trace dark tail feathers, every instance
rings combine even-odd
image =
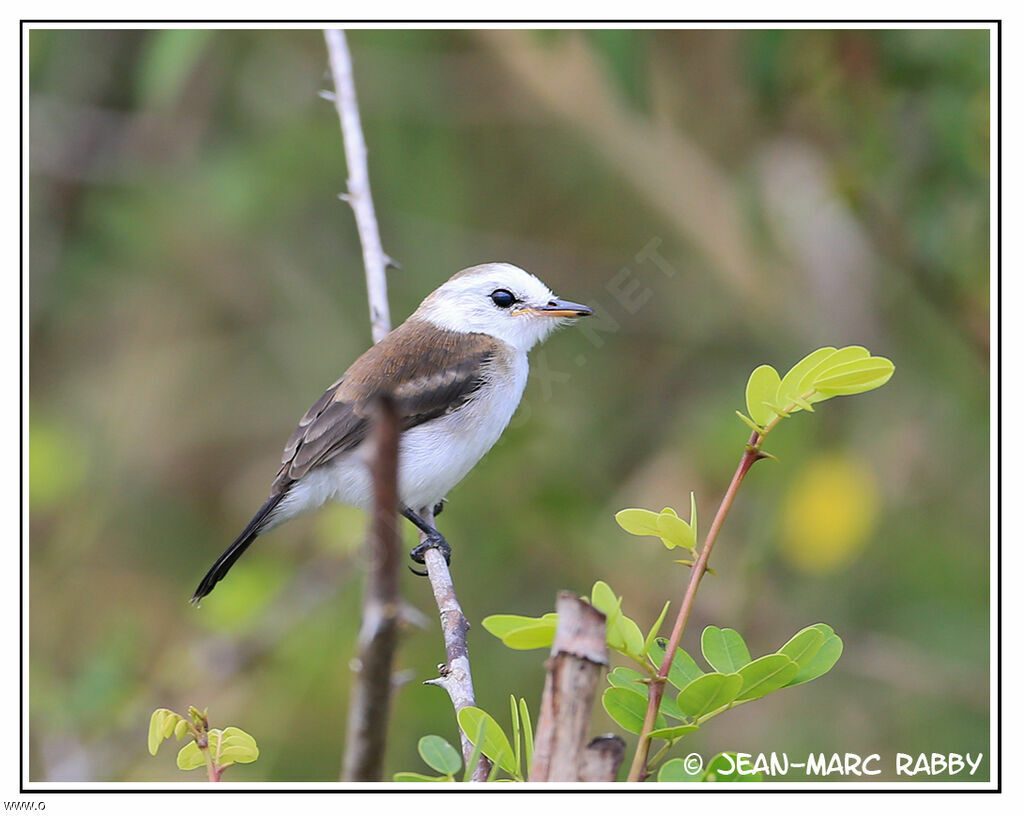
[[[199,584],[189,603],[197,603],[212,591],[215,586],[227,573],[265,526],[270,516],[287,493],[282,492],[271,496],[260,508],[236,539],[222,554],[208,571]]]

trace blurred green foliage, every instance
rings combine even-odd
[[[563,587],[582,592],[609,574],[639,620],[656,620],[665,598],[680,596],[686,570],[665,571],[656,548],[638,549],[612,518],[619,508],[678,506],[695,490],[702,519],[711,517],[747,435],[733,413],[752,364],[790,362],[809,347],[862,343],[899,362],[900,375],[882,391],[833,405],[812,423],[784,423],[771,439],[779,464],[753,470],[724,529],[683,646],[709,623],[741,630],[752,643],[780,643],[807,620],[825,619],[843,634],[846,656],[825,679],[724,716],[686,741],[700,752],[987,752],[989,700],[989,32],[959,30],[708,30],[620,33],[355,30],[350,36],[384,248],[403,265],[389,277],[396,321],[455,270],[487,260],[510,260],[536,273],[559,293],[597,308],[591,323],[562,331],[534,354],[532,380],[519,413],[499,444],[454,492],[442,522],[463,607],[473,624],[498,611],[542,615]],[[326,510],[262,538],[199,611],[186,604],[197,579],[263,500],[285,439],[308,406],[370,342],[360,253],[351,213],[337,198],[346,178],[336,112],[317,92],[328,87],[322,34],[314,30],[46,30],[29,36],[30,776],[33,780],[173,780],[178,773],[148,757],[142,736],[152,709],[200,700],[260,737],[260,762],[231,769],[232,781],[337,779],[358,623],[363,522],[357,512]],[[431,733],[458,744],[450,703],[439,689],[421,685],[443,654],[427,582],[405,576],[402,593],[432,621],[403,639],[398,662],[416,678],[397,693],[386,776],[418,765],[417,739]],[[792,508],[791,484],[821,479],[821,458],[860,465],[814,495],[841,515],[852,477],[873,503],[870,521],[826,568],[803,557],[808,521],[829,508]],[[480,708],[499,712],[513,690],[536,712],[544,675],[539,653],[507,650],[474,625],[469,642]],[[782,745],[776,725],[792,706],[830,716],[792,716]],[[615,728],[598,710],[594,731]]]

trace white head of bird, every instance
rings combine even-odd
[[[428,295],[410,319],[420,319],[450,331],[488,334],[523,352],[527,352],[566,320],[592,314],[588,307],[557,299],[549,287],[533,275],[509,263],[487,263],[462,270]]]

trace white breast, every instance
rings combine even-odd
[[[528,366],[526,354],[517,352],[490,369],[491,381],[477,392],[473,399],[457,411],[414,428],[403,435],[400,448],[399,492],[404,502],[413,509],[431,507],[451,490],[495,444],[508,424],[520,401],[527,380]]]
[[[432,506],[442,499],[496,443],[518,406],[528,377],[528,361],[525,353],[509,349],[509,354],[491,363],[488,382],[465,404],[454,412],[426,422],[404,433],[400,443],[399,470],[399,494],[402,502],[415,510]],[[372,484],[365,457],[365,445],[308,473],[292,487],[270,526],[274,526],[305,511],[318,507],[330,500],[369,509],[372,504]]]

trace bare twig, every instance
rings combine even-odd
[[[547,668],[547,674],[536,731],[529,781],[572,782],[581,781],[583,766],[588,765],[588,773],[607,774],[613,758],[598,760],[599,748],[592,758],[600,768],[591,767],[584,744],[598,683],[609,662],[606,638],[606,616],[572,592],[561,591],[556,606],[558,622]],[[618,767],[617,762],[611,771],[613,779]],[[621,762],[623,744],[618,756]]]
[[[369,182],[366,147],[362,131],[350,56],[344,32],[339,29],[327,29],[325,33],[335,91],[333,98],[340,119],[348,170],[348,193],[341,197],[349,202],[353,210],[360,239],[366,275],[372,333],[374,342],[379,342],[391,329],[387,291],[386,270],[389,260],[382,248]]]
[[[425,551],[425,565],[439,611],[446,652],[446,662],[439,666],[439,677],[425,683],[442,687],[448,694],[457,715],[464,707],[476,705],[468,653],[467,634],[470,627],[458,601],[448,565],[440,551],[434,547]],[[472,781],[486,781],[491,767],[489,760],[482,754],[471,777]],[[460,727],[459,731],[464,761],[468,763],[473,752],[473,745]],[[434,525],[433,508],[421,508],[418,513],[428,524]],[[426,538],[421,532],[421,542]]]
[[[349,176],[347,194],[343,197],[353,208],[363,251],[371,324],[374,342],[378,342],[391,330],[385,271],[387,265],[397,265],[382,250],[370,189],[365,144],[362,132],[352,71],[351,58],[343,30],[330,29],[325,32],[335,90],[333,97],[341,123]],[[469,625],[461,610],[448,567],[442,555],[435,549],[427,549],[425,563],[439,610],[446,651],[446,660],[439,678],[428,682],[443,687],[451,698],[456,714],[463,708],[475,704],[466,637]],[[490,762],[482,754],[471,778],[475,781],[485,781],[490,770]],[[464,758],[468,763],[473,747],[460,730]],[[419,510],[420,517],[433,524],[433,508]]]
[[[350,702],[348,731],[342,777],[346,781],[378,781],[381,775],[392,687],[391,676],[394,652],[396,647],[400,604],[398,594],[397,469],[400,428],[394,402],[386,396],[379,401],[375,425],[375,452],[373,465],[374,513],[369,550],[370,561],[359,641],[358,674]],[[385,270],[387,259],[381,244],[369,182],[366,147],[362,131],[350,55],[343,30],[329,29],[324,32],[335,90],[333,98],[340,120],[348,171],[347,194],[342,196],[352,207],[361,244],[364,264],[373,341],[378,343],[391,329]]]
[[[342,777],[343,781],[380,781],[382,770],[392,692],[392,664],[397,643],[400,606],[398,590],[399,558],[397,476],[399,429],[398,415],[393,400],[386,396],[379,398],[374,425],[374,456],[372,467],[374,494],[374,512],[368,549],[369,567],[363,605],[363,617],[359,637],[359,650],[355,665],[357,675],[350,701],[348,729]]]

